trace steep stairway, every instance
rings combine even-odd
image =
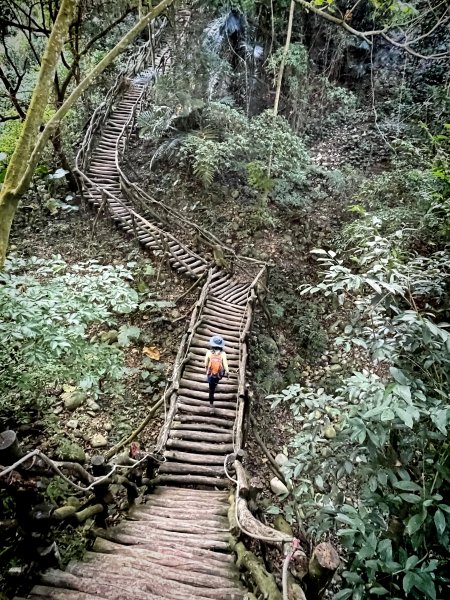
[[[135,507],[121,524],[111,529],[99,530],[93,547],[83,561],[72,561],[64,571],[55,569],[45,572],[40,583],[33,588],[29,598],[47,598],[57,600],[110,600],[199,599],[238,600],[245,595],[231,551],[231,538],[228,510],[229,481],[224,472],[224,462],[228,454],[240,449],[242,438],[243,381],[245,377],[246,339],[252,316],[253,291],[257,278],[227,273],[193,251],[158,220],[142,214],[122,192],[122,181],[119,159],[124,130],[136,112],[147,83],[147,77],[137,76],[128,86],[100,130],[92,147],[85,171],[78,169],[85,196],[98,210],[106,210],[119,227],[136,238],[150,251],[159,256],[165,256],[174,270],[196,279],[205,278],[201,296],[180,350],[180,360],[175,364],[168,416],[159,438],[159,448],[164,457],[155,480],[156,488],[143,504]],[[224,338],[231,376],[221,381],[216,391],[214,410],[210,411],[204,365],[204,357],[210,337],[218,334]]]

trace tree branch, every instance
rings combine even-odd
[[[377,30],[365,31],[360,31],[355,29],[348,24],[345,19],[336,17],[315,6],[312,2],[305,0],[295,0],[299,5],[324,19],[337,25],[343,28],[354,36],[364,39],[368,44],[372,44],[372,38],[379,35],[389,43],[394,46],[402,49],[417,58],[428,60],[434,60],[450,56],[450,50],[442,53],[427,55],[422,54],[412,49],[410,46],[433,32],[437,26],[446,22],[445,15],[441,18],[439,23],[426,34],[414,40],[402,42],[397,42],[388,35],[389,27]]]
[[[62,120],[70,109],[92,83],[96,77],[102,73],[115,59],[119,54],[123,52],[141,31],[151,22],[156,18],[168,7],[172,4],[174,0],[162,0],[159,4],[154,7],[132,28],[127,33],[85,77],[73,91],[61,107],[47,123],[35,144],[31,155],[28,155],[26,165],[22,171],[20,180],[17,186],[10,192],[13,197],[18,199],[26,190],[30,182],[36,164],[44,148],[51,136],[58,128]]]
[[[0,78],[8,94],[10,100],[19,115],[12,117],[8,117],[2,118],[2,122],[19,118],[23,120],[25,119],[25,113],[16,97],[16,93],[20,86],[23,76],[18,77],[18,83],[15,87],[8,79],[1,66],[0,67]]]
[[[121,15],[114,21],[103,30],[101,31],[88,42],[84,48],[80,53],[80,57],[84,56],[97,41],[103,37],[124,20],[129,14],[135,10],[135,7],[128,7],[122,15]]]
[[[10,116],[6,116],[0,115],[0,123],[13,120],[18,120],[24,118],[19,115]]]
[[[20,22],[13,21],[3,18],[2,19],[2,26],[6,26],[22,30],[27,30],[30,32],[37,34],[42,34],[47,36],[49,35],[49,31],[43,28],[25,24]]]

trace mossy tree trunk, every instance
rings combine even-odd
[[[58,59],[77,4],[77,0],[63,0],[45,51],[38,79],[27,114],[22,133],[8,167],[2,191],[0,193],[0,270],[5,262],[11,226],[20,198],[28,188],[36,165],[49,139],[58,129],[62,120],[84,92],[93,82],[136,37],[142,30],[172,4],[174,0],[163,0],[138,22],[98,64],[88,73],[46,125],[39,137],[38,136],[44,111],[47,104]]]
[[[16,211],[20,195],[16,194],[18,187],[28,166],[28,162],[32,152],[49,98],[56,69],[63,46],[77,6],[77,0],[62,0],[60,8],[42,58],[38,79],[29,105],[21,134],[9,164],[0,196],[0,267],[2,267],[5,259],[12,220]]]

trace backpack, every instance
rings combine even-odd
[[[209,362],[208,372],[211,376],[221,378],[224,374],[222,358],[222,353],[220,352],[218,353],[212,352]]]

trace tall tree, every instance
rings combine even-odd
[[[46,125],[38,137],[43,118],[44,111],[47,104],[53,79],[62,47],[74,14],[77,0],[63,0],[61,7],[46,46],[37,83],[28,109],[21,136],[9,163],[0,197],[0,268],[2,268],[6,256],[11,226],[20,198],[28,189],[34,170],[43,151],[52,134],[57,130],[67,113],[91,84],[137,36],[142,30],[172,4],[174,0],[163,0],[145,15],[138,22],[81,81]],[[67,11],[70,6],[70,15]]]

